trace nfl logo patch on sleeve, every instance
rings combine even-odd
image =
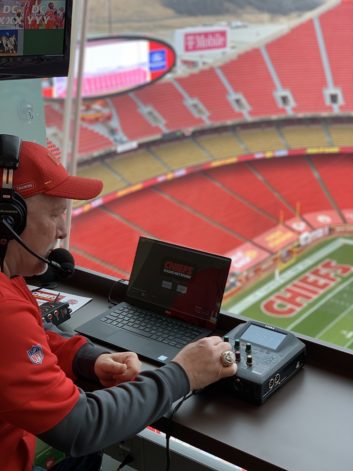
[[[28,356],[31,362],[36,365],[42,364],[44,358],[44,354],[41,345],[34,345],[28,350],[27,351]]]

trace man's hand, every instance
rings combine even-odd
[[[175,357],[173,361],[180,364],[184,369],[189,379],[191,389],[200,389],[222,378],[228,377],[236,374],[237,366],[235,363],[225,367],[221,360],[221,353],[231,349],[231,345],[227,342],[224,342],[221,337],[214,336],[210,336],[189,344],[180,351]]]
[[[141,367],[141,363],[135,353],[131,352],[118,352],[114,353],[108,353],[100,355],[96,360],[94,368],[95,373],[103,386],[108,387],[115,386],[123,382],[133,380],[140,371]]]

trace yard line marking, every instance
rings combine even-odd
[[[353,343],[351,339],[347,342],[347,343],[343,345],[344,348],[348,348],[352,349],[353,347]]]
[[[328,292],[321,301],[316,304],[303,315],[298,319],[297,319],[293,322],[285,329],[290,330],[291,330],[302,321],[308,317],[311,313],[319,307],[325,302],[329,299],[335,294],[343,289],[348,285],[353,282],[353,279],[349,279],[343,283],[339,285],[333,290]]]
[[[315,338],[319,338],[327,332],[332,327],[342,318],[349,312],[351,311],[351,306],[350,306],[346,309],[337,317],[331,322],[325,326],[325,328],[316,335]]]
[[[348,244],[353,245],[353,240],[347,239],[338,239],[344,243]]]

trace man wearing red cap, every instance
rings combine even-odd
[[[0,203],[0,243],[8,238],[0,276],[0,418],[0,471],[32,471],[36,436],[69,456],[51,470],[100,470],[101,449],[134,435],[169,411],[173,403],[191,390],[199,389],[221,378],[235,374],[236,365],[223,366],[220,359],[222,353],[231,346],[216,336],[200,340],[185,347],[169,364],[157,369],[140,373],[140,361],[134,352],[109,353],[78,335],[67,337],[50,330],[45,330],[37,303],[28,289],[23,277],[37,275],[45,271],[46,264],[27,251],[15,238],[11,238],[13,219],[6,203]],[[96,197],[102,189],[102,183],[98,180],[69,176],[64,168],[42,145],[24,141],[19,144],[19,166],[14,170],[0,169],[3,195],[8,186],[24,204],[25,222],[20,234],[21,240],[43,259],[55,246],[57,241],[66,237],[65,216],[67,199],[87,200]],[[97,382],[97,391],[87,393],[77,387],[75,381],[83,378]]]

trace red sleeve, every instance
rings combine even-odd
[[[34,434],[39,434],[53,427],[58,423],[69,413],[76,403],[79,397],[79,390],[59,365],[58,358],[64,367],[68,366],[82,339],[78,338],[71,341],[47,335],[42,326],[35,306],[26,300],[17,299],[13,300],[9,299],[1,299],[0,334],[0,375],[1,379],[0,398],[0,421],[4,421],[26,430]],[[63,352],[66,348],[69,350],[67,355]],[[58,356],[51,351],[51,345]]]

